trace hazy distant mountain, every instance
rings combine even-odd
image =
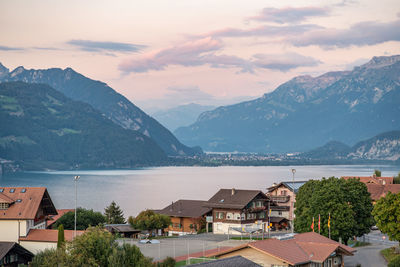
[[[322,145],[333,140],[351,144],[378,134],[382,132],[400,129],[400,55],[389,57],[375,57],[367,63],[350,71],[336,72],[330,72],[315,78],[308,76],[299,76],[281,85],[273,91],[258,99],[229,106],[220,107],[214,110],[202,113],[194,124],[180,128],[175,131],[176,136],[184,143],[190,145],[200,145],[204,150],[211,151],[277,152],[306,151]]]
[[[215,108],[215,106],[208,106],[191,103],[186,105],[182,105],[168,109],[164,110],[160,110],[152,114],[155,119],[172,132],[179,127],[187,126],[195,122],[199,115],[203,112],[211,110]]]
[[[352,147],[350,147],[342,143],[336,141],[332,141],[323,146],[301,154],[299,157],[311,159],[331,159],[366,160],[380,160],[395,161],[400,159],[400,131],[390,131],[378,135],[358,143]]]
[[[99,168],[119,168],[161,164],[167,160],[166,154],[153,140],[138,132],[124,129],[114,123],[88,104],[72,100],[45,84],[32,84],[20,82],[5,82],[0,84],[0,120],[2,127],[0,127],[0,158],[13,161],[23,169],[36,169]]]
[[[169,155],[191,155],[197,153],[198,150],[190,148],[179,142],[173,134],[154,119],[149,116],[123,96],[102,82],[92,80],[76,72],[70,68],[64,69],[55,68],[44,70],[27,70],[22,67],[17,68],[9,73],[7,68],[0,64],[0,81],[22,81],[32,83],[46,83],[70,98],[87,103],[101,112],[115,123],[126,129],[137,131],[151,138]]]

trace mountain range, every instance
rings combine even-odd
[[[88,104],[68,98],[56,90],[45,84],[35,84],[20,82],[2,82],[0,86],[0,120],[3,127],[0,127],[0,158],[13,162],[18,169],[33,170],[50,169],[91,168],[131,168],[137,166],[152,166],[161,164],[167,161],[167,155],[151,138],[137,131],[128,130],[114,123],[101,113]]]
[[[400,161],[400,131],[389,131],[391,132],[386,132],[365,140],[359,142],[351,147],[338,141],[331,141],[323,146],[304,153],[300,154],[300,158],[315,159],[319,160],[324,159],[333,160],[337,159],[356,160],[370,160],[393,161]]]
[[[88,104],[99,111],[116,124],[124,128],[138,132],[154,140],[163,150],[168,156],[188,156],[201,153],[201,148],[190,148],[182,144],[172,133],[153,118],[132,103],[126,98],[114,90],[106,84],[102,82],[93,80],[86,77],[70,68],[63,69],[55,68],[40,70],[36,70],[32,69],[28,70],[21,66],[10,72],[7,68],[0,64],[0,82],[17,81],[22,81],[28,83],[41,83],[46,84],[59,91],[72,100],[80,101]]]
[[[187,126],[195,122],[199,115],[204,112],[210,110],[215,109],[215,106],[202,105],[194,103],[189,103],[191,104],[181,105],[169,109],[161,110],[157,111],[152,114],[153,117],[172,132],[178,128],[183,126]]]
[[[223,106],[213,110],[202,113],[194,124],[177,129],[174,133],[183,143],[192,146],[201,146],[205,151],[228,152],[232,151],[249,152],[271,152],[275,153],[307,151],[331,141],[336,141],[352,145],[359,141],[381,133],[400,129],[400,56],[391,56],[387,57],[374,57],[366,64],[356,67],[351,71],[329,72],[318,77],[304,76],[296,77],[257,99],[228,106]]]

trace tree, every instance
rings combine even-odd
[[[379,199],[375,205],[372,213],[377,225],[381,232],[386,233],[389,237],[390,240],[396,240],[400,242],[400,193],[396,194],[392,194],[390,191],[386,196]]]
[[[104,267],[123,266],[136,266],[141,267],[154,266],[151,259],[144,256],[136,246],[128,244],[124,244],[123,246],[119,246],[112,234],[99,227],[90,227],[84,234],[76,237],[71,243],[67,243],[66,250],[52,249],[38,253],[34,258],[32,264],[33,267],[40,266],[48,267],[59,266],[68,266],[75,267],[82,266],[91,267],[100,266]]]
[[[374,222],[371,213],[373,207],[371,199],[366,186],[362,183],[355,179],[345,180],[332,177],[328,179],[316,180],[310,180],[300,188],[296,196],[295,227],[295,232],[308,232],[312,230],[311,226],[314,216],[315,224],[315,231],[318,231],[318,216],[321,215],[321,234],[327,236],[329,231],[328,226],[329,213],[331,218],[330,224],[331,226],[331,238],[338,241],[340,237],[346,243],[349,238],[355,236],[361,236],[369,231]]]
[[[64,247],[65,240],[64,233],[64,228],[62,224],[60,224],[58,228],[58,235],[57,248],[60,249]]]
[[[374,171],[375,176],[377,177],[381,177],[381,171],[376,169]]]
[[[84,230],[88,228],[90,226],[95,226],[106,223],[105,217],[99,212],[96,212],[91,209],[90,210],[82,208],[78,208],[77,211],[77,230]],[[74,215],[75,217],[74,210],[70,212],[66,213],[57,220],[54,224],[53,228],[59,228],[57,227],[62,223],[65,229],[73,230],[74,228]]]
[[[400,184],[400,171],[397,176],[394,176],[394,184]]]
[[[123,213],[119,206],[113,201],[112,201],[110,205],[107,207],[105,209],[104,215],[106,219],[107,224],[123,224],[125,223],[125,219],[123,215]]]
[[[156,229],[163,229],[167,227],[171,224],[171,220],[169,216],[158,214],[151,210],[146,210],[144,211],[143,211],[135,218],[131,216],[129,217],[128,221],[132,226],[134,228],[143,230],[147,230],[151,232]]]

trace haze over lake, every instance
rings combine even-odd
[[[258,189],[264,191],[273,183],[292,179],[291,169],[296,168],[295,180],[319,179],[323,177],[351,175],[364,176],[371,175],[375,169],[382,170],[382,176],[394,176],[400,171],[400,166],[358,165],[326,165],[324,166],[292,166],[235,167],[169,167],[147,168],[128,170],[108,170],[33,172],[25,172],[0,175],[0,186],[33,187],[46,186],[57,209],[74,208],[74,188],[73,177],[78,174],[81,178],[78,183],[78,206],[89,208],[103,212],[105,207],[114,200],[124,211],[125,216],[136,215],[143,209],[161,209],[172,202],[181,199],[190,199],[207,200],[221,188]]]

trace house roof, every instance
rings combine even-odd
[[[352,255],[355,251],[354,249],[344,245],[318,234],[313,232],[297,234],[291,239],[283,240],[274,239],[274,238],[269,239],[246,244],[226,251],[216,253],[209,256],[218,256],[222,255],[245,248],[252,248],[260,252],[264,253],[288,263],[292,265],[303,264],[309,262],[318,262],[320,263],[327,259],[333,252],[338,251],[346,255]]]
[[[375,201],[380,199],[382,197],[386,196],[388,192],[390,192],[396,194],[400,192],[400,184],[387,184],[383,185],[379,184],[375,184],[369,183],[371,184],[366,184],[368,191],[371,195],[371,199]]]
[[[53,224],[66,213],[70,212],[74,212],[76,210],[72,209],[57,209],[57,213],[59,214],[51,216],[50,216],[49,220],[46,221],[46,227],[48,228]]]
[[[267,187],[268,192],[271,192],[280,187],[283,186],[287,188],[291,191],[293,191],[293,187],[296,194],[297,193],[300,187],[306,183],[308,181],[283,181],[278,184],[274,184],[274,185],[268,188]]]
[[[179,200],[175,202],[174,202],[163,209],[155,211],[157,213],[170,216],[177,217],[186,217],[197,218],[202,216],[206,214],[212,210],[210,208],[205,206],[206,202],[207,201],[199,200]]]
[[[21,255],[25,257],[25,258],[29,258],[32,259],[34,255],[34,254],[29,251],[15,242],[0,242],[0,261],[12,250],[13,250],[19,255]]]
[[[268,198],[262,191],[258,190],[251,190],[229,189],[220,189],[216,194],[207,201],[205,205],[209,207],[216,208],[242,209],[256,197],[259,196],[267,200]]]
[[[0,220],[5,219],[34,219],[40,207],[42,207],[45,215],[56,215],[57,212],[51,199],[45,187],[0,187],[0,198],[4,201],[9,201],[10,207],[4,210],[0,210]]]
[[[361,183],[368,184],[370,183],[375,184],[379,184],[383,185],[384,184],[393,184],[394,178],[392,177],[376,177],[375,175],[373,176],[346,176],[340,177],[347,180],[350,179],[359,179]]]
[[[188,265],[191,266],[195,266],[224,267],[229,267],[233,266],[238,267],[258,267],[262,266],[241,256],[233,256],[235,257],[223,258],[225,259],[214,260],[196,264]]]
[[[22,241],[27,241],[46,242],[57,242],[58,240],[58,230],[50,229],[31,229],[26,237],[20,237],[19,240]],[[72,241],[74,236],[74,230],[64,230],[64,237],[66,241]],[[77,236],[82,235],[85,231],[76,230],[76,234]]]

